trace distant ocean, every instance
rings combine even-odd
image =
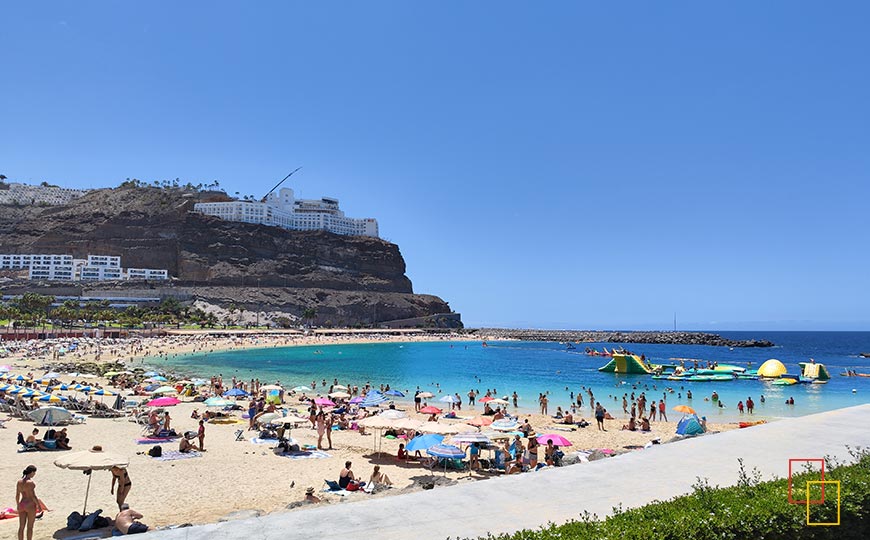
[[[833,378],[826,384],[776,386],[760,381],[736,381],[712,383],[678,383],[654,380],[645,375],[616,375],[596,371],[608,358],[586,356],[582,349],[620,346],[612,343],[577,344],[577,351],[566,351],[566,346],[551,342],[492,342],[483,348],[479,342],[404,343],[289,347],[191,355],[150,362],[159,367],[198,376],[221,374],[227,380],[234,376],[247,380],[253,378],[290,387],[318,382],[317,392],[323,391],[320,382],[337,378],[342,385],[385,384],[411,394],[418,386],[437,395],[430,403],[447,393],[458,392],[464,401],[469,390],[495,389],[499,397],[517,392],[521,411],[536,410],[538,393],[549,392],[550,412],[571,405],[570,392],[583,392],[583,415],[590,416],[588,397],[583,387],[591,387],[596,398],[619,416],[622,394],[645,391],[649,401],[661,399],[664,388],[670,386],[676,391],[667,395],[668,409],[680,403],[688,404],[711,421],[731,421],[749,416],[737,414],[737,402],[751,396],[756,404],[757,418],[798,416],[870,402],[870,378],[839,376],[848,368],[870,374],[870,360],[857,356],[861,352],[870,352],[870,332],[720,332],[731,339],[769,339],[777,345],[772,348],[737,348],[679,345],[621,344],[633,352],[646,355],[653,363],[669,363],[669,358],[694,358],[755,367],[771,357],[781,360],[792,374],[800,373],[797,363],[813,359],[826,365]],[[705,399],[715,390],[727,406],[723,410]],[[795,406],[784,405],[787,398],[794,397]],[[690,388],[694,399],[685,397]]]

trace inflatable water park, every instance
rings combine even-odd
[[[647,362],[646,357],[628,353],[625,354],[607,351],[611,359],[597,370],[601,372],[623,374],[651,375],[653,379],[686,382],[724,382],[742,379],[749,380],[763,380],[775,385],[814,384],[825,384],[831,379],[830,374],[825,365],[814,361],[797,363],[800,369],[799,374],[789,374],[785,365],[777,359],[770,359],[761,364],[757,369],[748,369],[744,367],[730,364],[720,364],[716,362],[706,362],[689,359],[671,359],[680,360],[680,364],[667,364],[655,365]],[[693,363],[692,367],[686,366],[686,360]],[[603,356],[602,353],[590,356]]]

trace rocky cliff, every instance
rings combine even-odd
[[[290,231],[274,227],[226,221],[192,212],[195,202],[226,199],[222,192],[204,192],[174,188],[123,187],[93,191],[66,206],[42,207],[0,206],[0,253],[64,253],[81,259],[90,254],[120,255],[124,267],[166,268],[174,279],[174,287],[194,290],[196,295],[216,302],[269,307],[297,314],[308,307],[321,308],[349,324],[422,316],[451,311],[447,303],[435,296],[413,294],[412,284],[405,274],[405,263],[397,245],[375,238],[341,236],[320,231]]]

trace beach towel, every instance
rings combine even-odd
[[[173,442],[177,437],[164,437],[160,438],[137,438],[136,443],[141,445],[146,444],[156,444]]]
[[[164,451],[162,456],[154,458],[155,460],[162,461],[170,461],[187,459],[200,457],[203,455],[199,452],[193,451],[187,453],[183,453],[178,451]]]
[[[291,459],[308,459],[329,458],[332,456],[328,453],[323,451],[314,450],[316,451],[311,451],[289,452],[284,454],[280,454],[280,457],[285,457]]]
[[[279,442],[278,439],[265,439],[257,437],[252,437],[250,440],[251,443],[256,444],[276,444]]]

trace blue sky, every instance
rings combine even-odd
[[[229,191],[261,195],[295,166],[304,166],[291,185],[300,197],[336,196],[351,217],[378,217],[382,235],[400,246],[416,291],[441,295],[471,324],[577,328],[669,328],[677,311],[680,327],[712,329],[869,329],[870,103],[868,7],[865,3],[747,2],[550,2],[544,3],[483,2],[225,3],[18,2],[0,7],[4,25],[0,61],[5,71],[0,91],[0,172],[15,180],[87,187],[114,186],[128,177],[221,183]]]

